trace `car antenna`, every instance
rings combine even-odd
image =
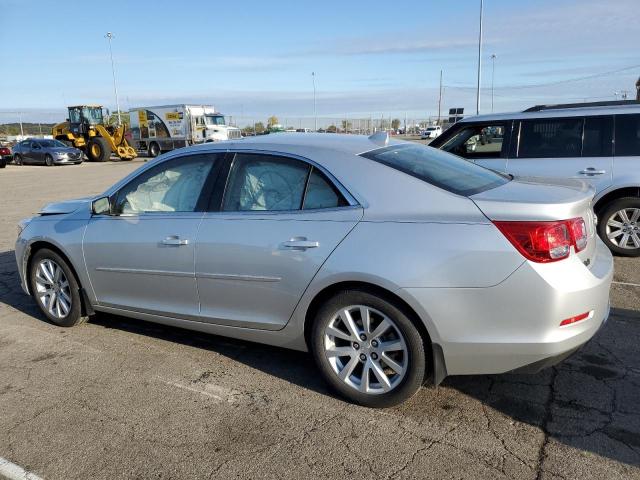
[[[382,146],[384,146],[388,145],[389,141],[389,133],[386,131],[380,131],[373,134],[368,137],[372,142]]]

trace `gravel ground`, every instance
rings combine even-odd
[[[62,329],[47,323],[18,285],[13,249],[18,219],[31,215],[46,202],[97,193],[141,164],[137,161],[63,167],[9,166],[0,172],[0,311],[0,462],[4,458],[45,479],[128,478],[390,478],[640,479],[640,271],[640,259],[616,259],[616,281],[612,293],[613,315],[598,335],[577,354],[558,366],[535,375],[504,375],[448,378],[439,388],[427,387],[402,407],[377,411],[346,404],[326,389],[309,355],[102,314],[80,328]]]

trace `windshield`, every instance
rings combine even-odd
[[[433,131],[437,129],[437,127],[429,127],[428,126],[427,131]]]
[[[207,125],[225,125],[225,120],[224,116],[220,115],[206,115],[205,117],[205,121]]]
[[[451,154],[429,147],[417,144],[401,144],[375,150],[362,154],[363,157],[373,160],[420,179],[435,186],[459,195],[468,196],[502,185],[510,181],[510,178]]]
[[[68,146],[63,143],[57,140],[41,140],[38,142],[42,147],[49,148],[65,148]]]

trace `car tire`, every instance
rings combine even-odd
[[[5,168],[7,165],[7,161],[3,158],[1,159],[0,160],[0,168]]]
[[[17,154],[14,154],[13,159],[15,165],[21,166],[23,165],[23,161],[21,155]]]
[[[50,167],[54,165],[52,156],[48,154],[46,155],[45,156],[45,165]]]
[[[70,327],[85,322],[88,318],[82,314],[82,303],[79,284],[67,261],[54,251],[44,248],[35,253],[30,263],[29,278],[31,292],[39,308],[49,321],[59,326]]]
[[[111,155],[111,149],[106,139],[99,137],[92,137],[89,141],[87,148],[86,153],[90,161],[99,162],[103,162],[109,160]]]
[[[600,212],[598,216],[598,233],[603,241],[613,253],[621,256],[636,257],[640,256],[640,197],[624,197],[615,200],[605,206]]]
[[[152,142],[149,144],[148,151],[148,156],[154,158],[161,154],[161,150],[159,144],[156,142]]]
[[[338,394],[352,402],[366,407],[379,408],[389,407],[402,403],[414,395],[424,383],[428,357],[424,339],[406,312],[394,303],[365,290],[354,289],[343,291],[331,298],[322,305],[315,316],[310,337],[311,350],[316,363],[326,381]],[[350,312],[352,328],[347,327],[345,312]],[[370,328],[366,328],[364,320],[368,316]],[[384,321],[388,326],[382,330]],[[355,327],[358,336],[353,335]]]

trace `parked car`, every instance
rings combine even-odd
[[[421,139],[434,139],[441,135],[442,133],[442,127],[440,126],[430,126],[421,132]]]
[[[82,151],[76,148],[68,146],[60,141],[51,139],[28,139],[16,144],[13,148],[13,160],[16,165],[21,165],[29,163],[41,164],[49,166],[68,164],[79,164],[83,162]]]
[[[12,155],[11,150],[8,148],[10,147],[0,146],[0,168],[5,168],[8,162],[9,163],[12,159]]]
[[[618,102],[602,102],[534,107],[519,113],[485,115],[465,118],[454,125],[429,145],[466,158],[480,165],[519,176],[537,176],[582,179],[596,188],[593,207],[598,217],[598,233],[607,246],[616,254],[627,256],[640,256],[640,101]]]
[[[370,137],[320,134],[282,134],[188,147],[158,157],[96,197],[50,204],[36,217],[22,221],[15,251],[22,286],[50,321],[61,326],[74,326],[99,311],[294,349],[311,351],[325,380],[346,399],[371,407],[391,406],[411,397],[428,378],[437,385],[448,375],[536,371],[563,359],[589,340],[607,318],[613,268],[612,255],[596,235],[591,203],[594,190],[579,180],[540,184],[511,178],[424,145],[392,140],[382,131]]]

